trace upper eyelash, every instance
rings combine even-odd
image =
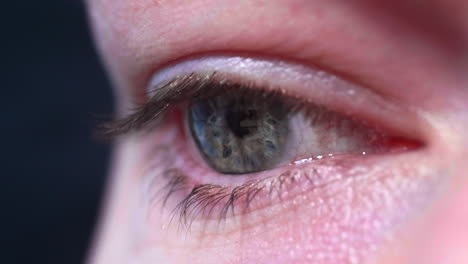
[[[164,113],[171,104],[177,103],[186,99],[189,92],[196,93],[198,89],[187,89],[190,87],[200,87],[200,83],[206,83],[206,81],[210,80],[210,76],[200,77],[202,76],[191,74],[177,77],[161,85],[154,90],[153,94],[148,94],[150,98],[146,103],[137,106],[133,109],[131,114],[126,117],[105,123],[100,128],[101,134],[108,137],[113,137],[123,135],[132,131],[137,131],[151,123],[157,121]]]
[[[149,99],[148,102],[138,106],[126,117],[105,123],[100,126],[101,135],[108,137],[113,137],[144,129],[149,127],[152,128],[156,126],[170,106],[189,100],[208,98],[214,96],[224,93],[229,90],[235,90],[236,93],[247,95],[251,93],[262,98],[262,100],[266,100],[270,97],[285,95],[284,91],[277,89],[264,89],[253,84],[249,83],[236,83],[216,72],[209,73],[194,73],[178,76],[171,80],[156,87],[153,92],[148,94]],[[290,112],[294,112],[301,108],[306,102],[300,98],[287,97],[295,100],[294,104],[287,104],[291,106]]]

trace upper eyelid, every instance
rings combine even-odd
[[[281,91],[291,96],[303,99],[312,103],[325,106],[331,110],[361,119],[365,122],[369,122],[410,138],[417,137],[421,140],[422,132],[428,130],[426,124],[420,120],[417,112],[412,109],[378,93],[374,92],[372,88],[360,86],[330,73],[311,67],[275,59],[255,58],[232,56],[214,56],[203,58],[193,58],[164,68],[158,71],[147,86],[146,103],[130,109],[124,117],[103,127],[104,134],[111,135],[119,135],[143,127],[140,123],[148,123],[151,115],[142,116],[141,113],[148,109],[148,104],[152,105],[154,111],[164,110],[169,104],[163,102],[161,95],[167,96],[171,93],[165,94],[166,89],[160,89],[180,82],[180,76],[188,76],[195,73],[199,76],[209,76],[215,72],[219,75],[226,76],[226,80],[262,89]]]
[[[371,102],[385,103],[380,107],[392,107],[393,102],[387,102],[381,99],[386,96],[372,87],[368,87],[354,81],[349,80],[340,74],[331,72],[314,66],[272,57],[250,57],[232,54],[228,55],[220,55],[214,54],[200,57],[189,57],[181,61],[167,65],[157,71],[149,81],[146,90],[146,95],[150,95],[163,84],[175,79],[177,76],[188,75],[192,73],[203,74],[209,74],[215,72],[219,75],[227,76],[229,80],[251,86],[274,90],[279,89],[284,92],[297,97],[306,98],[319,104],[329,105],[328,100],[333,100],[330,95],[340,97],[336,99],[347,97],[354,97],[353,100],[365,100]]]
[[[233,75],[238,75],[243,78],[251,80],[258,83],[259,79],[267,79],[273,77],[287,79],[294,79],[316,83],[320,81],[323,83],[342,78],[337,78],[337,76],[319,68],[303,65],[299,63],[291,62],[274,58],[258,57],[249,57],[233,55],[212,55],[214,56],[194,57],[189,57],[177,63],[167,65],[155,73],[150,81],[146,91],[150,93],[154,88],[178,75],[189,74],[195,72],[201,73],[206,72],[226,73],[233,77]],[[358,88],[348,86],[349,90]]]

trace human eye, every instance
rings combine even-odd
[[[432,256],[459,256],[444,247],[462,236],[457,225],[462,219],[458,205],[463,204],[462,164],[465,157],[466,78],[464,33],[453,10],[465,10],[450,4],[432,3],[422,7],[409,1],[385,3],[370,1],[248,0],[244,1],[88,0],[90,16],[98,48],[114,85],[117,119],[104,127],[105,134],[115,136],[110,185],[92,263],[322,263],[388,263],[440,261]],[[427,248],[440,249],[426,256]],[[447,239],[446,231],[458,235]]]
[[[106,129],[109,134],[130,138],[138,147],[137,155],[143,161],[141,168],[149,212],[164,212],[165,217],[158,216],[165,226],[183,227],[190,231],[209,230],[222,223],[230,230],[240,223],[253,223],[260,218],[272,218],[277,214],[278,206],[293,207],[325,204],[343,208],[351,206],[353,197],[367,197],[362,194],[352,194],[368,182],[373,183],[388,176],[391,160],[404,158],[424,147],[417,130],[400,127],[402,114],[411,121],[412,110],[397,108],[390,102],[362,87],[331,73],[312,67],[275,59],[235,56],[208,56],[180,61],[157,71],[149,83],[144,102],[127,116],[110,124]],[[322,218],[331,217],[331,212],[322,212]],[[339,192],[348,193],[348,200],[343,198]]]

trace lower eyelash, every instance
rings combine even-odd
[[[218,224],[232,216],[245,215],[251,212],[254,208],[251,206],[257,196],[262,193],[269,198],[268,203],[274,203],[275,199],[282,200],[288,186],[294,184],[299,185],[304,184],[298,180],[304,179],[310,185],[319,187],[319,185],[312,180],[315,178],[321,178],[318,170],[314,168],[307,170],[311,173],[296,171],[286,171],[275,177],[269,177],[262,179],[249,181],[237,187],[228,187],[212,184],[202,184],[190,187],[189,180],[189,176],[185,175],[179,170],[173,168],[163,172],[164,178],[168,180],[167,184],[163,186],[153,198],[152,205],[160,204],[163,209],[168,205],[168,201],[174,195],[190,190],[188,194],[185,194],[185,198],[181,201],[171,210],[170,223],[176,223],[182,228],[189,230],[193,222],[198,219],[207,220],[217,220]]]

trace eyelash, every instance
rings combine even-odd
[[[211,218],[211,214],[216,206],[219,205],[218,216],[215,218],[220,222],[228,217],[229,211],[232,215],[236,215],[236,208],[242,208],[241,214],[246,214],[254,198],[261,192],[265,192],[269,194],[270,202],[274,201],[272,195],[274,190],[278,195],[282,195],[280,191],[287,180],[294,180],[294,178],[289,177],[289,173],[284,173],[277,177],[277,184],[270,184],[268,188],[264,181],[266,180],[251,181],[237,187],[232,188],[209,184],[205,184],[199,185],[193,188],[187,197],[180,202],[172,212],[173,216],[170,218],[178,217],[178,222],[189,229],[193,220],[201,217],[205,219]],[[179,183],[170,183],[170,190],[165,199],[171,195],[173,188],[178,187]]]
[[[236,187],[228,187],[215,184],[194,184],[193,179],[177,168],[170,168],[165,170],[158,176],[151,176],[159,179],[163,178],[166,183],[156,191],[155,195],[151,199],[151,205],[159,204],[164,208],[173,196],[179,196],[180,202],[176,204],[171,212],[170,219],[189,229],[195,219],[216,219],[218,223],[232,216],[249,214],[253,208],[252,203],[260,194],[268,196],[268,203],[273,203],[275,197],[281,200],[283,194],[282,189],[293,185],[305,188],[318,186],[335,180],[329,177],[322,183],[316,179],[323,180],[319,168],[322,164],[326,167],[332,166],[338,170],[349,166],[341,160],[330,159],[316,161],[314,167],[307,171],[303,171],[299,168],[278,173],[274,176],[265,177],[257,180],[249,180]],[[252,84],[242,84],[234,83],[215,73],[205,75],[193,74],[178,77],[155,90],[154,95],[149,95],[158,100],[150,99],[148,103],[137,108],[129,117],[106,124],[102,127],[106,136],[119,136],[138,131],[152,131],[154,127],[173,119],[180,121],[185,119],[176,116],[181,113],[180,106],[193,99],[202,99],[225,93],[227,89],[247,96],[252,95],[261,95],[263,101],[271,97],[279,97],[286,102],[292,102],[290,112],[304,111],[307,117],[307,110],[316,109],[321,110],[325,109],[299,98],[287,95],[281,90],[260,89]],[[161,183],[156,181],[149,189],[154,190],[154,186]],[[186,131],[183,125],[179,124],[181,131]],[[187,133],[182,133],[187,141]],[[161,96],[166,98],[168,100],[160,100]]]
[[[172,210],[170,216],[170,223],[178,223],[179,229],[190,230],[193,222],[199,218],[205,221],[212,220],[218,225],[230,217],[242,216],[287,198],[287,193],[283,191],[293,186],[301,186],[301,191],[308,190],[312,188],[319,188],[332,183],[341,178],[341,176],[325,179],[317,168],[312,168],[306,172],[301,172],[300,169],[294,170],[289,170],[278,175],[256,180],[251,180],[237,187],[228,187],[212,184],[202,184],[189,188],[190,192],[181,196],[185,198],[177,204]],[[167,179],[168,183],[157,191],[157,196],[152,198],[152,207],[160,204],[162,209],[164,209],[169,199],[178,192],[187,190],[189,180],[189,176],[185,175],[176,169],[170,169],[163,172],[163,177]],[[269,200],[260,199],[262,202],[253,206],[256,197],[262,195]],[[338,162],[333,162],[333,165],[342,169],[347,166]],[[321,165],[324,167],[331,166],[331,163]],[[316,181],[313,179],[321,179]]]

